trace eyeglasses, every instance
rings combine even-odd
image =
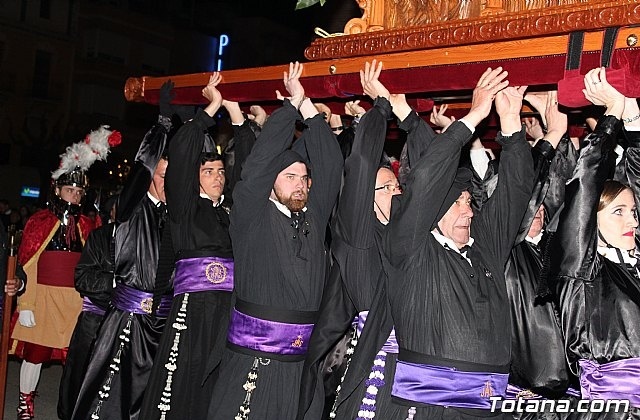
[[[373,188],[376,191],[384,189],[386,192],[391,193],[395,192],[397,190],[401,192],[402,191],[402,187],[398,184],[387,184]]]

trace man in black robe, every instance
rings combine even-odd
[[[80,390],[93,344],[102,321],[110,303],[114,279],[113,256],[113,239],[115,228],[115,223],[109,223],[98,228],[90,233],[75,270],[75,287],[83,298],[83,307],[72,335],[60,383],[58,403],[58,417],[63,420],[70,419]]]
[[[293,419],[296,413],[303,360],[319,306],[326,275],[328,259],[324,243],[327,222],[339,189],[343,162],[337,141],[322,116],[305,96],[299,80],[303,67],[297,63],[291,65],[285,76],[285,85],[292,98],[284,100],[284,105],[270,116],[243,168],[241,181],[235,187],[230,232],[234,244],[236,301],[231,317],[227,343],[209,411],[208,419]],[[299,109],[307,127],[290,150]]]
[[[558,110],[557,91],[546,92],[546,103],[539,111],[546,114],[547,132],[532,148],[536,180],[531,198],[505,269],[507,291],[510,301],[512,329],[512,360],[506,399],[564,398],[573,377],[568,368],[565,355],[562,333],[558,324],[556,314],[557,309],[549,296],[536,296],[541,287],[539,280],[543,266],[543,259],[547,244],[553,232],[542,228],[548,226],[563,202],[566,181],[570,178],[578,155],[567,135],[567,117]],[[560,413],[518,413],[519,418],[533,418],[556,419],[563,418]]]
[[[161,113],[157,122],[145,136],[139,148],[133,167],[117,203],[116,218],[114,274],[116,286],[112,296],[112,304],[100,328],[75,407],[72,418],[76,420],[101,419],[138,419],[143,395],[159,342],[171,304],[171,296],[162,295],[169,281],[159,275],[161,239],[166,216],[164,177],[168,162],[167,157],[163,154],[168,133],[171,127],[171,118]],[[172,250],[168,258],[173,260]]]
[[[374,62],[366,63],[361,76],[364,92],[374,100],[374,106],[361,117],[351,151],[345,162],[344,182],[332,228],[332,241],[331,252],[334,260],[328,284],[324,291],[319,319],[313,332],[303,374],[298,418],[314,418],[314,413],[307,412],[312,400],[316,382],[329,368],[329,359],[323,363],[323,370],[318,370],[320,361],[353,322],[355,326],[355,336],[350,336],[346,354],[347,359],[352,354],[379,284],[384,278],[381,255],[381,239],[390,219],[392,198],[402,192],[393,171],[381,163],[388,119],[393,112],[401,122],[400,128],[410,132],[407,138],[408,152],[416,161],[435,137],[435,133],[409,106],[404,95],[392,95],[378,79],[383,64]],[[335,403],[336,395],[331,393],[337,389],[327,389],[325,398],[333,397],[329,402],[330,416],[338,418],[355,418],[364,397],[377,404],[376,414],[384,418],[385,405],[389,400],[390,386],[380,389],[378,395],[372,398],[366,396],[367,381],[363,381],[355,392],[339,407]],[[385,360],[385,367],[377,366],[371,369],[381,369],[385,375],[393,375],[397,350],[393,333],[377,357]]]
[[[507,87],[506,74],[499,68],[484,72],[474,90],[471,109],[468,115],[453,124],[433,142],[420,159],[412,165],[405,192],[394,205],[390,227],[385,233],[384,252],[389,281],[384,283],[374,303],[343,389],[345,398],[369,371],[373,357],[394,324],[399,347],[398,362],[393,380],[392,403],[399,409],[388,419],[424,418],[429,419],[469,419],[501,414],[490,412],[492,396],[505,395],[510,357],[510,327],[504,274],[504,266],[531,193],[533,170],[530,148],[525,139],[519,116],[524,88]],[[502,131],[497,140],[503,146],[501,172],[495,192],[479,214],[472,212],[470,191],[471,172],[466,168],[457,169],[462,146],[471,139],[472,130],[489,114],[494,96]]]
[[[164,419],[206,419],[212,390],[217,378],[217,369],[225,346],[234,277],[234,265],[229,226],[230,196],[223,194],[226,180],[232,185],[238,180],[232,175],[228,178],[222,158],[207,130],[215,124],[214,116],[223,105],[229,112],[234,129],[234,161],[237,174],[255,142],[255,135],[236,102],[225,101],[216,87],[221,81],[220,73],[214,73],[202,94],[210,103],[181,127],[172,139],[169,149],[172,160],[180,163],[168,168],[166,180],[172,242],[176,255],[176,271],[174,281],[174,298],[166,329],[163,334],[144,399],[140,418],[147,420]]]

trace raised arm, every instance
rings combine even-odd
[[[200,192],[199,170],[201,163],[201,155],[205,140],[205,132],[215,124],[213,117],[220,107],[223,99],[216,87],[221,81],[220,73],[214,73],[210,78],[209,83],[202,90],[203,96],[209,100],[209,104],[203,109],[199,109],[194,118],[184,124],[173,137],[169,146],[169,155],[173,165],[169,165],[166,172],[165,185],[167,200],[171,209],[169,213],[171,219],[176,221],[184,215],[189,207],[193,205]]]
[[[556,239],[552,242],[550,280],[556,280],[556,296],[564,296],[563,291],[570,279],[580,278],[587,280],[593,269],[597,247],[597,207],[605,181],[611,177],[615,164],[615,155],[613,151],[615,144],[615,138],[622,124],[620,119],[624,108],[624,97],[607,82],[604,69],[597,68],[588,72],[585,78],[585,96],[596,105],[604,105],[607,109],[604,116],[600,118],[593,132],[585,138],[574,173],[566,187],[564,208],[561,213],[556,235]]]
[[[409,107],[404,94],[391,95],[390,100],[394,113],[400,122],[399,128],[408,133],[406,144],[409,169],[415,165],[431,144],[436,136],[435,131],[413,110]]]
[[[303,121],[307,127],[300,138],[292,148],[307,158],[311,168],[312,187],[309,191],[309,205],[315,208],[321,220],[327,221],[336,201],[339,192],[344,162],[337,139],[320,113],[307,118]],[[304,103],[301,108],[301,113],[305,117]],[[304,148],[304,153],[299,149]]]
[[[506,258],[512,247],[525,210],[531,196],[534,181],[533,162],[531,155],[531,148],[525,138],[525,133],[520,120],[520,113],[524,93],[526,86],[520,87],[509,87],[498,93],[495,100],[496,108],[500,118],[501,131],[498,136],[497,141],[502,147],[501,158],[496,189],[477,215],[471,227],[472,236],[491,248],[495,257],[500,261],[506,262]]]
[[[227,184],[229,191],[233,191],[234,186],[240,179],[241,171],[245,161],[256,142],[256,136],[250,126],[250,120],[245,118],[239,106],[238,102],[223,100],[221,105],[226,108],[229,113],[233,127],[233,138],[229,145],[225,150],[225,164]],[[260,125],[264,123],[262,119]]]
[[[268,203],[268,198],[278,173],[277,169],[274,164],[279,155],[290,147],[294,137],[295,123],[299,116],[298,109],[305,102],[304,89],[299,81],[302,71],[302,66],[298,63],[290,63],[289,72],[284,72],[284,83],[291,97],[286,98],[276,91],[278,97],[284,101],[283,106],[272,113],[264,125],[259,138],[246,160],[241,173],[241,180],[236,185],[233,192],[234,210],[231,214],[231,219],[242,226],[247,226],[261,214]],[[318,114],[312,103],[313,112],[309,110],[308,105],[305,106],[306,112]]]
[[[422,243],[437,222],[436,218],[454,179],[458,166],[461,148],[471,139],[472,133],[468,125],[475,127],[489,114],[494,96],[508,85],[508,81],[504,80],[508,74],[500,68],[494,70],[489,69],[482,75],[473,93],[471,111],[460,121],[454,122],[445,133],[440,134],[433,142],[426,152],[412,168],[408,177],[406,191],[400,200],[394,204],[390,225],[394,227],[387,231],[386,250],[393,266],[399,266],[414,250],[419,249]]]
[[[627,158],[625,161],[627,181],[633,191],[636,202],[636,208],[640,203],[640,114],[640,110],[636,98],[625,98],[625,105],[624,112],[622,116],[622,120],[624,124],[624,135],[627,141],[628,145],[626,152]],[[638,241],[638,234],[636,234],[636,241]]]
[[[377,66],[366,64],[365,68],[361,73],[361,80],[365,93],[374,99],[374,106],[362,116],[354,140],[351,153],[345,162],[345,170],[344,183],[338,208],[335,230],[335,234],[352,246],[361,249],[371,247],[374,243],[374,224],[377,222],[373,212],[374,191],[376,176],[385,142],[387,122],[391,114],[391,106],[388,99],[390,95],[388,91],[378,79],[382,63]]]
[[[171,120],[170,116],[160,114],[158,118],[158,122],[147,132],[142,141],[138,150],[133,166],[118,200],[116,214],[118,224],[119,223],[126,221],[130,218],[134,210],[143,198],[148,190],[155,169],[163,154],[167,139],[167,135],[171,128]],[[166,82],[162,89],[168,84]]]
[[[532,149],[532,153],[534,161],[534,180],[535,180],[531,197],[523,218],[514,244],[516,245],[523,241],[527,235],[532,222],[539,208],[543,203],[550,187],[550,170],[552,162],[555,156],[556,149],[562,138],[566,135],[568,126],[566,114],[559,112],[557,98],[557,91],[550,91],[546,93],[546,109],[547,133],[541,140],[537,142]]]

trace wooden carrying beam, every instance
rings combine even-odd
[[[602,29],[614,26],[625,28],[617,38],[618,55],[631,55],[625,62],[632,63],[638,37],[632,26],[640,23],[640,0],[473,0],[443,0],[433,4],[415,0],[356,0],[363,10],[363,16],[349,22],[345,28],[346,35],[315,40],[305,51],[306,57],[315,62],[306,64],[303,75],[306,92],[315,99],[347,98],[360,92],[358,73],[367,59],[378,58],[386,64],[382,79],[394,92],[429,94],[434,92],[468,90],[486,67],[501,65],[509,71],[511,84],[545,85],[554,84],[562,78],[569,33],[577,31],[591,31],[585,38],[583,72],[599,64],[595,54],[602,46]],[[224,84],[219,87],[225,97],[241,102],[274,102],[274,90],[283,88],[282,73],[288,67],[284,65],[227,71],[223,72]],[[157,103],[159,87],[170,77],[176,84],[177,103],[199,104],[204,102],[199,90],[208,82],[209,73],[154,78],[150,77],[130,78],[124,87],[127,100]]]
[[[509,80],[512,85],[553,85],[563,78],[569,34],[565,34],[510,41],[505,41],[385,54],[366,57],[354,57],[305,63],[302,79],[308,97],[328,102],[348,100],[355,95],[362,95],[358,72],[366,61],[375,58],[384,62],[384,69],[380,79],[392,93],[419,94],[426,98],[449,95],[473,89],[478,78],[486,68],[501,66],[509,72]],[[275,89],[283,91],[283,72],[288,69],[288,64],[237,70],[222,71],[223,81],[219,88],[225,98],[243,103],[275,102]],[[161,77],[132,77],[127,80],[124,91],[127,100],[157,104],[161,84],[170,79],[174,82],[176,95],[173,104],[203,104],[207,101],[201,96],[201,90],[207,83],[211,72]],[[628,64],[630,74],[640,74],[640,58],[637,44],[640,28],[624,27],[618,33],[613,62],[623,61]],[[599,65],[603,36],[603,30],[585,33],[581,68],[583,73]]]

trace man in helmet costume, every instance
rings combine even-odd
[[[34,418],[34,398],[42,363],[54,360],[65,362],[67,349],[77,319],[82,307],[82,299],[74,286],[74,271],[89,233],[100,224],[81,214],[81,202],[89,183],[85,173],[94,161],[106,159],[110,147],[120,143],[120,133],[103,126],[87,135],[85,139],[69,147],[61,157],[60,167],[52,173],[52,188],[47,209],[35,213],[26,223],[18,253],[18,261],[23,267],[29,280],[23,294],[19,296],[17,306],[18,320],[12,333],[12,352],[23,359],[20,375],[20,398],[18,408],[18,420],[28,420]]]

